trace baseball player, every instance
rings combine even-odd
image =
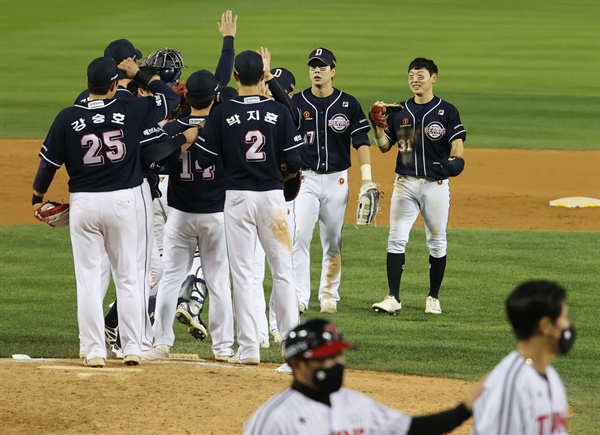
[[[311,87],[293,96],[293,102],[302,114],[300,131],[305,134],[306,146],[301,149],[302,166],[304,179],[294,207],[296,230],[293,247],[294,269],[294,278],[301,311],[308,307],[310,295],[310,247],[315,223],[319,221],[321,243],[323,251],[321,276],[318,296],[322,313],[335,313],[337,309],[342,266],[341,254],[342,232],[348,197],[348,169],[351,165],[350,144],[357,150],[363,185],[371,181],[370,142],[367,134],[370,127],[359,103],[354,97],[333,87],[333,80],[336,74],[336,59],[333,53],[325,48],[317,48],[310,53],[308,61]]]
[[[453,164],[464,164],[462,159],[466,134],[457,109],[451,104],[434,95],[433,88],[438,76],[438,68],[432,60],[417,57],[408,66],[408,83],[414,97],[402,103],[404,109],[390,114],[388,118],[388,132],[375,125],[374,137],[382,152],[388,152],[393,145],[397,145],[396,177],[390,206],[390,227],[387,250],[387,272],[389,295],[381,302],[373,304],[373,310],[384,313],[395,314],[401,310],[400,283],[405,264],[405,251],[411,229],[419,214],[423,216],[429,253],[430,274],[430,289],[426,301],[425,313],[442,314],[438,296],[446,266],[447,239],[446,234],[450,204],[449,173],[441,166],[441,161],[456,160]]]
[[[170,209],[164,232],[163,258],[164,274],[159,283],[154,328],[154,349],[150,352],[153,359],[168,357],[175,338],[173,326],[179,290],[190,269],[196,247],[199,251],[206,285],[210,292],[209,323],[212,340],[212,350],[217,360],[224,361],[233,356],[233,313],[229,280],[229,265],[225,240],[224,209],[225,198],[223,164],[219,159],[214,165],[201,168],[189,149],[171,154],[166,164],[169,169],[168,204]],[[206,69],[192,74],[186,82],[187,98],[191,108],[191,115],[165,125],[165,131],[173,136],[191,127],[204,125],[213,105],[219,84],[215,76]],[[183,314],[189,326],[206,331],[195,313],[190,313],[185,306],[176,310]]]
[[[107,356],[105,344],[102,302],[105,291],[101,283],[101,259],[105,254],[109,258],[121,307],[119,314],[124,358],[126,365],[138,365],[141,360],[142,330],[144,322],[144,295],[138,272],[138,227],[129,223],[138,221],[138,204],[143,203],[139,137],[140,132],[165,118],[178,101],[178,96],[156,77],[144,76],[130,57],[118,65],[111,57],[101,57],[91,62],[87,70],[89,95],[87,102],[74,105],[60,112],[53,124],[40,152],[41,161],[34,183],[33,205],[38,207],[56,172],[64,163],[69,174],[70,206],[70,231],[77,282],[78,306],[78,319],[81,340],[86,353],[86,364],[95,367],[103,367]],[[113,98],[117,91],[117,80],[125,76],[147,84],[156,95],[151,98],[119,100]]]
[[[481,383],[456,407],[440,413],[421,417],[412,417],[404,413],[387,407],[357,391],[342,387],[345,367],[343,351],[352,345],[344,341],[338,328],[332,323],[322,319],[312,319],[291,331],[283,346],[284,357],[292,368],[294,378],[291,387],[273,397],[258,409],[244,425],[243,433],[247,435],[272,434],[438,434],[450,432],[470,417],[473,402],[481,392]]]
[[[225,233],[233,283],[234,313],[238,326],[238,352],[229,361],[233,363],[260,364],[259,334],[256,322],[255,299],[252,291],[253,267],[257,237],[263,247],[270,265],[273,278],[274,306],[281,335],[285,336],[298,324],[299,319],[292,277],[291,240],[286,216],[287,212],[283,192],[282,164],[287,165],[287,176],[294,177],[300,166],[299,147],[304,144],[294,125],[289,111],[282,105],[259,95],[259,83],[263,78],[263,60],[257,52],[244,51],[235,58],[234,77],[238,83],[239,96],[215,108],[201,132],[197,145],[200,168],[210,167],[221,155],[224,166],[226,196],[224,209],[225,217]]]
[[[484,383],[484,392],[475,403],[473,408],[474,418],[473,434],[537,434],[541,435],[558,434],[567,434],[568,403],[564,386],[558,374],[551,364],[557,356],[567,354],[575,342],[575,330],[569,318],[569,308],[566,302],[566,290],[555,282],[540,280],[522,283],[513,290],[506,300],[507,315],[517,339],[517,349],[504,358],[491,372]]]

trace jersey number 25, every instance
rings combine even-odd
[[[104,155],[112,162],[117,162],[123,160],[126,154],[126,148],[124,143],[120,140],[123,136],[123,132],[120,130],[113,130],[102,133],[102,140],[97,135],[92,133],[84,135],[81,139],[81,146],[84,148],[89,148],[83,158],[83,164],[86,166],[98,166],[104,164],[104,157],[99,153],[101,152],[103,143],[110,149]]]

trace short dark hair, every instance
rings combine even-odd
[[[409,73],[411,69],[427,69],[431,75],[438,73],[438,68],[434,61],[429,59],[423,58],[415,58],[409,65],[408,69]]]
[[[255,86],[259,84],[263,77],[264,76],[262,76],[257,79],[249,81],[245,80],[243,80],[236,74],[237,77],[240,84],[244,86]]]
[[[532,280],[521,284],[514,289],[508,297],[506,301],[506,307],[507,315],[517,339],[524,340],[531,338],[537,329],[539,321],[542,317],[549,317],[554,323],[561,313],[563,304],[566,298],[566,290],[558,284],[554,282],[543,280]]]
[[[210,97],[204,98],[199,99],[191,97],[188,93],[186,97],[186,98],[191,107],[197,110],[200,110],[209,107],[210,103],[215,100],[216,94]]]
[[[93,86],[88,83],[88,89],[90,94],[97,95],[104,95],[108,94],[111,89],[111,88],[115,82],[109,83],[111,84],[100,86]]]
[[[127,84],[127,88],[133,95],[138,96],[138,89],[142,89],[149,92],[149,88],[147,86],[140,83],[134,80],[132,80]],[[140,71],[150,75],[152,77],[157,74],[154,68],[147,66],[140,67]]]

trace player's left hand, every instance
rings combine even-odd
[[[232,10],[228,10],[222,14],[221,20],[220,24],[218,21],[217,23],[219,30],[223,37],[227,36],[231,36],[235,37],[237,29],[237,21],[238,17],[237,15],[232,19]]]
[[[357,203],[358,201],[356,216],[356,225],[369,225],[375,220],[377,215],[380,210],[380,205],[379,207],[381,193],[379,190],[379,185],[371,181],[364,180],[359,192]]]

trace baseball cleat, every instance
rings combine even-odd
[[[207,324],[203,321],[199,315],[192,315],[189,309],[188,303],[182,302],[178,307],[176,311],[176,317],[179,322],[187,326],[188,326],[188,331],[193,337],[197,339],[204,340],[208,335],[207,328]]]
[[[324,298],[322,302],[321,303],[321,308],[320,312],[323,313],[336,313],[337,311],[337,307],[336,303],[333,299],[329,298]]]
[[[278,330],[273,330],[275,331],[271,331],[271,333],[273,336],[274,342],[276,343],[280,343],[283,341],[282,338],[282,337]]]
[[[439,300],[430,296],[428,296],[426,300],[426,304],[425,313],[432,314],[440,314],[443,312],[442,311]]]
[[[134,354],[130,355],[126,355],[124,358],[124,364],[130,366],[135,366],[140,365],[141,361],[141,357],[137,355],[132,355]]]
[[[118,336],[118,326],[114,327],[110,327],[106,325],[105,326],[105,339],[106,343],[109,348],[115,345],[116,345]]]
[[[301,302],[298,302],[298,309],[300,314],[303,314],[306,310],[307,308],[305,304]]]
[[[280,373],[289,374],[293,374],[293,372],[291,368],[288,363],[285,363],[283,364],[275,370],[276,372]]]
[[[396,315],[400,312],[402,307],[401,302],[397,301],[395,297],[391,295],[387,295],[382,302],[376,303],[372,305],[372,309],[378,313],[383,313],[391,315]]]
[[[248,358],[240,359],[238,355],[239,354],[236,354],[228,359],[227,361],[232,364],[254,365],[259,365],[260,363],[260,358]]]
[[[170,351],[170,346],[166,345],[156,345],[150,350],[142,352],[142,359],[145,360],[150,361],[166,359],[169,357]]]
[[[112,346],[107,348],[107,358],[110,359],[124,359],[123,350],[116,344]]]
[[[96,357],[88,360],[84,360],[83,365],[88,367],[97,368],[101,368],[105,366],[105,359],[101,357]]]

